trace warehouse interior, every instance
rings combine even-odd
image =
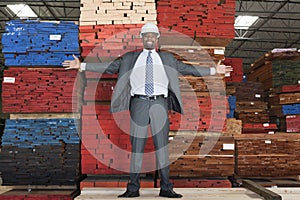
[[[255,0],[237,0],[236,5],[235,16],[244,15],[257,16],[259,17],[258,21],[247,30],[237,29],[236,31],[234,40],[226,47],[226,57],[243,58],[244,66],[247,70],[253,62],[267,52],[275,48],[297,48],[299,45],[299,3],[297,0],[269,0],[265,1]],[[0,2],[0,31],[3,33],[6,21],[14,19],[18,19],[18,17],[7,8],[7,4],[22,4],[24,3],[30,6],[33,11],[37,14],[40,20],[55,20],[78,21],[80,16],[80,1],[74,1],[70,0],[64,1],[60,0],[52,1],[48,0],[34,1],[16,1],[4,0]]]
[[[110,199],[123,191],[127,184],[130,149],[127,135],[128,123],[123,121],[128,119],[127,112],[110,116],[109,105],[117,75],[100,76],[96,73],[88,72],[66,71],[58,64],[65,59],[71,59],[73,54],[93,62],[111,60],[128,51],[140,48],[140,43],[134,35],[146,21],[156,22],[162,32],[161,51],[168,51],[187,62],[211,65],[221,59],[225,65],[233,65],[233,71],[229,77],[218,76],[209,78],[180,77],[184,102],[188,111],[184,117],[170,111],[171,122],[169,137],[173,144],[169,148],[173,158],[170,175],[175,188],[184,194],[184,199],[202,198],[221,199],[235,199],[230,194],[235,194],[237,199],[298,199],[300,195],[300,156],[299,152],[300,134],[300,2],[296,0],[201,0],[190,3],[184,0],[146,0],[132,1],[110,0],[25,0],[21,1],[1,0],[0,5],[0,67],[1,71],[0,154],[0,199],[24,199],[32,197],[39,199],[98,199]],[[145,151],[150,154],[144,160],[145,172],[142,177],[143,199],[154,199],[159,187],[159,177],[155,168],[155,159],[150,152],[154,150],[151,138],[148,139]],[[29,29],[30,43],[39,44],[40,31],[46,34],[63,34],[68,40],[54,39],[60,41],[57,46],[49,48],[45,45],[30,46],[31,50],[21,50],[22,40],[14,39],[15,26]],[[21,3],[21,11],[28,4],[35,16],[21,18],[9,6]],[[238,24],[240,16],[254,16],[251,24]],[[128,34],[132,38],[126,48],[117,44],[119,38],[125,39]],[[101,143],[104,135],[98,134],[98,122],[110,143]],[[173,34],[178,40],[164,39]],[[190,100],[189,91],[199,104]],[[199,45],[186,46],[196,40]],[[41,64],[34,60],[40,55]],[[36,53],[29,59],[25,58],[31,53]],[[176,155],[178,148],[182,156]],[[118,151],[118,156],[110,156]],[[51,53],[50,57],[41,57]],[[200,109],[193,110],[193,105]]]

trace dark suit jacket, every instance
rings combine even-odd
[[[114,90],[111,102],[111,112],[117,112],[127,110],[129,109],[129,104],[131,96],[130,92],[131,88],[130,83],[130,75],[133,68],[138,57],[141,52],[130,52],[110,63],[87,63],[85,70],[111,74],[118,73],[118,80]],[[197,67],[190,65],[184,63],[175,59],[173,55],[169,53],[165,52],[158,52],[161,58],[166,73],[169,80],[169,84],[168,87],[169,91],[168,96],[169,109],[181,113],[183,113],[182,99],[180,94],[179,81],[178,77],[179,73],[185,75],[202,76],[206,76],[210,75],[210,68],[204,67]]]

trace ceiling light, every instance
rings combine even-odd
[[[37,16],[29,6],[25,4],[18,4],[14,5],[7,5],[8,8],[17,16],[21,18],[36,17],[37,17]]]
[[[250,27],[257,21],[259,17],[257,16],[253,16],[242,15],[238,16],[235,20],[235,24],[234,25],[235,29],[244,29],[246,30],[250,28],[248,27]]]

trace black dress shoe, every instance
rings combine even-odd
[[[139,196],[139,191],[136,191],[134,192],[126,190],[126,192],[118,196],[120,199],[120,197],[123,198],[128,198],[139,197],[140,195]]]
[[[181,194],[177,194],[173,189],[166,190],[162,190],[161,188],[159,195],[159,196],[163,197],[174,198],[181,198],[182,196]]]

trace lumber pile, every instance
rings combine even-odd
[[[6,23],[6,30],[2,38],[6,69],[5,68],[2,83],[2,109],[9,119],[5,119],[5,128],[1,140],[0,170],[4,185],[75,185],[81,175],[79,162],[80,158],[80,140],[78,132],[78,115],[82,103],[83,81],[82,76],[73,70],[67,71],[61,67],[61,61],[72,58],[72,54],[79,55],[78,34],[78,26],[72,22],[42,22],[35,20],[13,20]]]
[[[116,81],[115,79],[111,80],[107,79],[107,80],[102,79],[102,80],[98,82],[96,81],[91,80],[87,80],[86,89],[85,87],[84,96],[84,100],[87,101],[110,101],[112,96],[114,85],[115,87]]]
[[[226,126],[226,115],[228,111],[228,104],[225,92],[225,86],[224,77],[219,75],[211,76],[195,77],[187,75],[180,76],[180,88],[182,93],[182,97],[185,115],[181,115],[175,112],[170,112],[170,130],[189,130],[208,131],[225,132]],[[160,48],[163,51],[172,53],[177,59],[191,65],[191,67],[199,66],[206,67],[215,67],[215,62],[217,62],[220,55],[214,53],[214,47],[205,49],[198,46],[179,46],[165,45]]]
[[[299,78],[298,74],[300,73],[300,67],[299,69],[300,61],[300,52],[294,51],[288,51],[284,52],[275,53],[269,52],[267,53],[254,63],[251,66],[251,71],[248,75],[248,80],[250,81],[261,82],[263,86],[264,90],[267,90],[285,85],[293,85],[298,84]]]
[[[287,115],[286,118],[286,132],[289,132],[300,133],[300,114],[299,114],[295,115]],[[299,113],[299,105],[297,109],[298,110],[298,114]]]
[[[73,54],[79,56],[79,46],[77,42],[73,42],[78,40],[78,26],[73,22],[41,22],[37,20],[12,20],[7,22],[5,27],[6,31],[3,33],[2,42],[3,47],[2,51],[4,55],[6,67],[7,66],[61,66],[62,61],[72,59]]]
[[[242,132],[242,120],[240,120],[233,118],[227,118],[226,121],[226,132],[223,133],[223,135],[232,135],[241,134]]]
[[[225,78],[226,83],[237,82],[242,82],[243,80],[243,60],[240,58],[224,58],[226,59],[222,62],[226,65],[229,66],[231,66],[233,70],[230,74],[230,76],[226,77]]]
[[[246,135],[241,135],[235,136],[236,154],[236,172],[238,176],[245,177],[284,177],[294,175],[299,175],[300,171],[299,158],[300,136],[297,134],[276,134],[272,135],[268,134],[248,134]]]
[[[17,188],[12,188],[6,189],[6,191],[5,192],[1,192],[0,195],[1,200],[30,200],[28,199],[37,200],[58,200],[56,199],[65,200],[72,200],[78,195],[78,191],[76,189],[66,188],[68,189],[58,188],[37,188],[31,189],[30,187],[28,188],[23,187],[21,188],[15,187]]]
[[[0,170],[2,173],[3,185],[75,185],[80,173],[79,162],[79,147],[80,139],[77,133],[76,120],[67,118],[62,118],[58,119],[8,119],[6,120],[4,132],[2,138],[2,146],[0,154]]]
[[[235,4],[235,0],[219,1],[214,1],[204,0],[196,1],[178,0],[174,1],[168,0],[161,0],[157,2],[157,17],[158,25],[167,29],[176,31],[195,39],[202,45],[206,45],[208,44],[214,46],[214,45],[225,46],[234,38],[234,30],[233,23],[234,25]]]
[[[157,13],[156,8],[156,4],[154,0],[129,1],[125,1],[117,0],[113,1],[107,0],[81,0],[81,5],[80,12],[81,10],[80,19],[80,26],[91,25],[101,25],[105,24],[109,25],[120,24],[142,24],[148,21],[156,22]]]
[[[81,55],[85,60],[87,62],[96,62],[109,61],[121,56],[127,52],[131,51],[135,51],[143,47],[139,34],[141,28],[143,24],[117,24],[105,25],[97,25],[95,26],[91,25],[79,26],[79,35],[80,45],[82,50]]]
[[[82,173],[90,175],[108,174],[128,174],[129,169],[131,154],[130,135],[129,131],[130,127],[130,117],[128,112],[110,113],[108,105],[95,104],[90,101],[90,105],[84,105],[82,108],[82,137],[81,156],[82,158],[81,163]],[[152,138],[149,132],[149,137],[145,149],[145,153],[143,161],[144,167],[141,173],[148,173],[155,170],[155,156],[153,153],[154,150]]]
[[[299,84],[295,85],[286,85],[276,88],[270,92],[269,93],[268,99],[270,106],[270,114],[273,118],[274,120],[279,121],[279,126],[281,131],[292,132],[300,132],[299,126],[298,124],[299,120],[298,119],[300,115],[300,101],[299,103],[300,95]]]
[[[2,86],[2,104],[4,113],[49,113],[74,112],[78,113],[80,110],[82,95],[83,83],[82,76],[78,75],[77,70],[72,70],[66,71],[65,69],[57,68],[31,68],[11,67],[4,71],[4,76]]]
[[[271,121],[277,123],[280,131],[293,132],[300,132],[297,123],[297,118],[300,113],[297,109],[300,103],[299,101],[300,95],[299,83],[300,61],[300,53],[295,49],[275,49],[267,53],[251,65],[251,71],[248,76],[250,80],[262,83],[269,106],[270,115]]]
[[[202,178],[187,178],[189,179],[183,178],[175,178],[177,179],[171,178],[170,181],[173,184],[174,188],[232,188],[232,185],[230,181],[226,178],[206,178],[208,179]],[[160,179],[158,179],[157,182],[157,187],[160,187]]]
[[[239,83],[227,83],[227,89],[226,87],[227,94],[232,96],[232,103],[229,104],[233,106],[233,116],[242,121],[243,130],[241,131],[244,133],[274,133],[277,129],[276,123],[271,123],[270,120],[268,110],[268,105],[265,101],[264,95],[265,96],[261,83],[257,82],[243,82]]]
[[[190,132],[176,132],[169,145],[170,159],[173,162],[170,166],[170,176],[173,177],[215,177],[225,177],[233,175],[234,171],[234,142],[233,137],[229,136],[221,136],[217,134],[209,133],[197,133],[193,134]],[[229,148],[226,147],[228,144]]]
[[[89,72],[85,72],[86,82],[84,93],[84,103],[82,115],[82,144],[81,149],[82,163],[82,173],[87,174],[89,178],[93,177],[95,179],[86,183],[95,186],[105,185],[105,181],[98,175],[104,175],[109,176],[113,175],[128,174],[131,154],[130,136],[129,131],[130,118],[128,112],[117,114],[110,113],[109,108],[112,92],[116,82],[117,74],[111,75]],[[148,0],[136,2],[113,1],[97,0],[81,0],[81,9],[79,33],[79,39],[82,50],[81,55],[85,62],[102,62],[111,61],[130,51],[134,51],[144,48],[139,35],[141,27],[147,22],[152,22],[156,24],[156,3],[152,0]],[[155,159],[152,152],[154,148],[151,136],[146,144],[146,152],[144,158],[144,167],[141,173],[152,173],[155,169]]]
[[[89,176],[85,179],[80,182],[80,189],[87,188],[87,187],[92,188],[126,188],[127,186],[128,180],[128,176],[115,174],[117,175],[91,175]],[[155,188],[155,181],[153,177],[146,176],[145,177],[143,173],[140,178],[140,182],[141,188]]]

